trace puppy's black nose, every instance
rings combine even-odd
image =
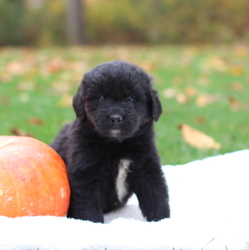
[[[114,114],[110,116],[109,119],[114,123],[121,123],[123,119],[121,115],[117,114]]]

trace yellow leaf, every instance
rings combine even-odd
[[[236,99],[232,96],[228,96],[228,98],[229,104],[231,109],[235,111],[239,110],[240,106],[239,102],[236,100],[238,99]]]
[[[16,74],[21,74],[25,72],[26,72],[26,68],[24,63],[22,62],[20,62],[16,61],[18,62],[13,62],[9,63],[6,67],[6,69],[9,73]]]
[[[232,74],[235,76],[239,76],[243,74],[244,70],[243,68],[239,66],[236,66],[232,68]]]
[[[186,124],[182,124],[178,127],[181,129],[183,137],[186,143],[198,149],[218,149],[221,147],[220,143],[218,143],[211,137],[198,130],[195,129]]]
[[[47,67],[48,65],[48,72],[51,73],[55,73],[61,71],[66,68],[66,63],[60,58],[56,58],[52,60],[48,63]]]
[[[185,94],[189,97],[195,96],[197,94],[197,90],[193,87],[191,86],[189,86],[184,89]]]
[[[181,93],[179,93],[178,95],[177,93],[176,99],[179,104],[183,104],[183,105],[187,104],[188,100],[187,96],[185,94]]]
[[[162,95],[163,93],[163,97],[167,98],[171,98],[176,96],[177,94],[177,90],[173,88],[168,88],[164,90],[163,89]]]
[[[244,90],[244,85],[242,83],[238,82],[235,82],[232,84],[231,85],[232,90],[239,92],[243,92]]]
[[[204,107],[217,101],[218,101],[219,98],[215,95],[211,95],[201,94],[203,95],[199,95],[196,100],[196,105],[200,107]]]
[[[51,87],[54,93],[59,94],[68,94],[66,93],[70,92],[71,88],[71,83],[69,82],[53,82],[51,85]]]
[[[28,103],[30,101],[30,97],[25,91],[23,94],[22,92],[19,96],[21,102],[24,103]]]
[[[228,99],[231,110],[235,111],[242,110],[248,110],[249,108],[249,103],[244,102],[240,102],[235,98],[232,96],[228,96]]]
[[[141,62],[140,67],[147,71],[149,71],[153,69],[154,68],[154,64],[153,63],[149,61],[146,61],[142,63]]]
[[[214,56],[206,60],[202,66],[204,71],[207,72],[211,70],[222,71],[226,71],[228,68],[228,61],[224,58],[216,56]]]
[[[60,101],[59,100],[58,106],[63,107],[71,107],[72,105],[72,96],[70,96],[67,94],[63,94]]]
[[[239,44],[235,46],[235,52],[236,56],[243,57],[247,56],[248,52],[248,50],[247,46],[240,44]]]
[[[22,81],[18,83],[16,87],[18,91],[34,90],[35,86],[35,83],[34,82],[30,82]]]

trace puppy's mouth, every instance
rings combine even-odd
[[[124,138],[123,138],[121,130],[117,129],[113,129],[111,130],[110,130],[109,134],[109,138],[110,138],[115,141],[117,141],[121,143],[122,142]]]
[[[109,136],[108,136],[110,140],[119,142],[120,143],[124,140],[128,138],[130,136],[126,137],[128,136],[126,135],[121,131],[123,130],[117,129],[111,129],[109,132]]]
[[[116,137],[120,137],[121,133],[121,130],[119,129],[111,129],[113,130],[109,130],[111,131],[109,132],[111,137],[118,138]]]

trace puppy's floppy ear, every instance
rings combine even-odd
[[[77,117],[80,118],[84,118],[85,116],[84,99],[83,92],[83,88],[82,83],[81,83],[74,97],[73,98],[73,107],[75,111]]]
[[[150,89],[149,94],[149,107],[153,120],[156,121],[158,120],[162,112],[162,108],[161,103],[158,96],[157,91],[153,90],[155,89]]]

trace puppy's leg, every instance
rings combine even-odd
[[[153,162],[148,160],[145,164],[144,168],[144,172],[139,174],[141,174],[141,179],[140,179],[134,183],[134,193],[136,194],[139,201],[139,205],[142,212],[147,221],[157,221],[166,218],[170,218],[170,212],[169,203],[168,190],[165,179],[162,172],[161,167],[158,162]]]
[[[104,221],[103,213],[100,202],[99,195],[96,184],[92,183],[90,178],[83,177],[78,173],[76,174],[69,174],[69,177],[71,189],[71,193],[70,204],[68,212],[67,217],[72,218],[84,220],[88,220],[94,222],[99,222],[103,223]]]

